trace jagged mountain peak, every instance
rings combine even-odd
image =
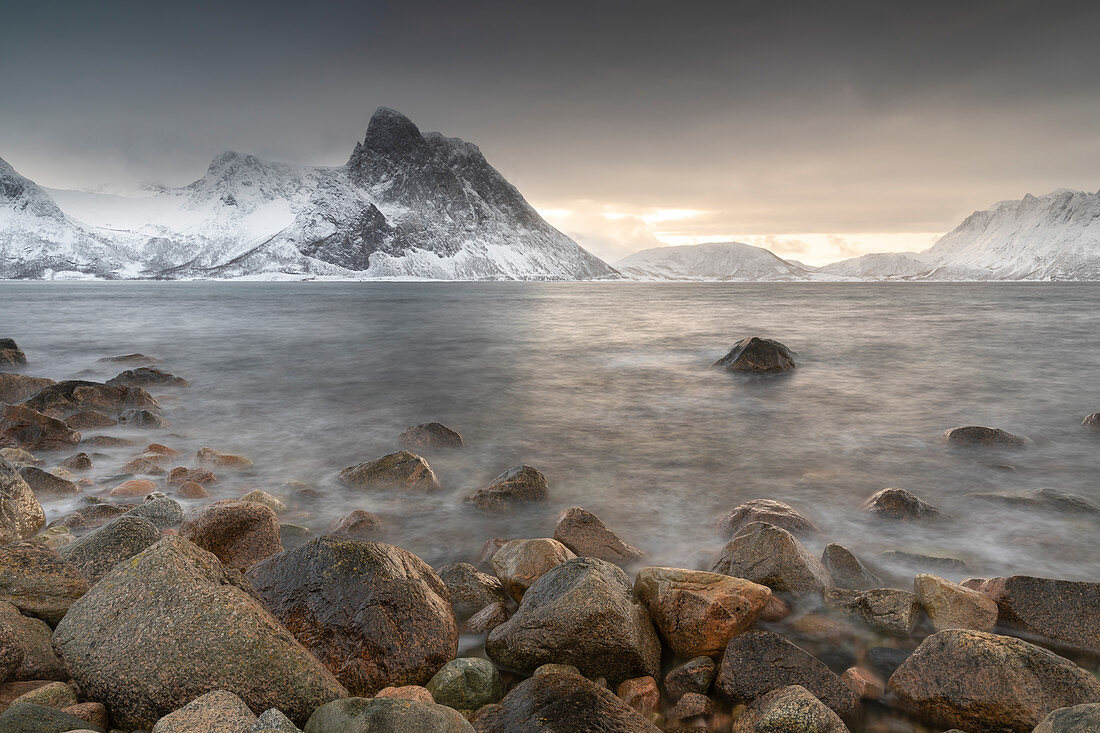
[[[363,141],[357,144],[348,162],[349,169],[362,166],[364,159],[377,156],[392,161],[409,161],[422,159],[428,153],[428,144],[415,123],[400,112],[387,107],[379,107],[371,117]]]

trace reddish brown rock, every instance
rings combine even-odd
[[[27,360],[24,352],[20,349],[15,341],[10,338],[0,338],[0,367],[22,366],[26,364]]]
[[[461,634],[486,635],[498,626],[507,621],[510,615],[506,606],[503,602],[493,602],[468,618],[461,627]]]
[[[496,575],[505,589],[515,600],[520,601],[528,588],[540,577],[551,569],[577,556],[556,540],[546,538],[514,540],[506,543],[493,555],[492,564]]]
[[[128,409],[121,412],[118,418],[120,423],[124,424],[130,427],[161,430],[166,429],[170,426],[167,420],[152,411],[143,409]]]
[[[0,627],[11,630],[17,649],[12,650],[13,654],[23,660],[10,676],[17,681],[64,681],[70,678],[64,663],[58,657],[51,644],[52,635],[51,628],[41,619],[22,615],[15,606],[6,602],[0,602]]]
[[[914,589],[935,629],[968,629],[990,632],[997,626],[998,607],[995,601],[983,593],[960,585],[934,575],[918,574],[914,579]]]
[[[377,539],[382,532],[384,526],[382,520],[375,514],[362,510],[355,510],[335,520],[328,532],[333,535],[359,540]]]
[[[61,466],[69,470],[80,472],[91,470],[94,466],[91,458],[86,452],[79,452],[61,462]]]
[[[180,526],[180,535],[213,554],[226,565],[242,571],[267,558],[282,551],[278,518],[270,508],[258,503],[238,500],[225,500],[194,509]]]
[[[117,420],[103,413],[91,410],[74,413],[63,421],[67,426],[75,430],[82,430],[109,427],[117,425]]]
[[[200,484],[192,481],[188,481],[180,485],[176,492],[178,496],[185,499],[198,499],[207,498],[211,495],[208,490]]]
[[[64,713],[80,719],[88,723],[92,726],[98,727],[107,730],[108,726],[108,714],[106,708],[103,704],[96,702],[85,702],[69,706],[63,709]]]
[[[171,448],[162,444],[155,443],[151,443],[146,446],[144,453],[162,456],[176,456],[181,455],[180,451]]]
[[[437,422],[432,422],[407,428],[399,437],[399,443],[403,446],[414,450],[436,448],[460,448],[464,447],[462,438],[459,433]]]
[[[714,573],[671,568],[646,568],[638,573],[634,586],[635,594],[647,607],[655,626],[670,648],[681,658],[717,655],[723,651],[730,638],[750,628],[762,612],[771,596],[770,588],[743,579]]]
[[[709,657],[701,656],[693,659],[670,670],[664,680],[666,694],[670,700],[675,701],[685,694],[694,693],[705,695],[709,689],[717,671],[717,666],[714,660]]]
[[[185,483],[191,482],[205,485],[218,482],[215,474],[207,469],[199,468],[176,467],[169,472],[167,478],[167,484],[170,486],[179,486]]]
[[[127,498],[142,497],[159,490],[159,485],[154,481],[147,479],[131,479],[124,482],[110,491],[108,496],[115,497],[123,497]]]
[[[196,454],[196,458],[199,462],[219,467],[234,468],[248,468],[253,466],[253,462],[249,459],[239,455],[222,452],[209,447],[201,447]]]
[[[1100,583],[1062,580],[1029,576],[1012,576],[987,580],[967,580],[963,585],[980,591],[992,598],[998,607],[998,624],[1018,635],[1068,651],[1100,655]]]
[[[1029,732],[1049,713],[1058,708],[1090,702],[1100,702],[1100,680],[1064,658],[1020,639],[971,630],[944,630],[927,637],[891,676],[888,685],[900,701],[928,721],[939,725],[974,730]]]
[[[790,616],[792,611],[790,605],[776,595],[772,595],[759,617],[759,620],[770,622],[778,622]]]
[[[33,395],[42,389],[55,383],[54,380],[13,373],[0,373],[0,403],[13,404],[19,403]]]
[[[764,522],[784,529],[796,535],[812,535],[819,532],[814,524],[791,506],[783,502],[770,499],[754,499],[739,505],[719,521],[719,529],[725,536],[732,536],[745,526],[754,522]]]
[[[492,480],[488,486],[477,490],[466,497],[466,501],[489,513],[501,513],[510,511],[526,504],[546,502],[549,498],[549,482],[542,473],[531,466],[522,465],[511,468]]]
[[[56,451],[70,449],[81,441],[81,435],[59,420],[22,405],[4,405],[0,413],[0,446],[20,447],[26,450]]]
[[[714,712],[714,702],[707,696],[697,693],[684,693],[668,713],[668,718],[675,721],[684,720],[700,716],[707,716]]]
[[[19,469],[18,473],[31,488],[37,498],[41,500],[53,500],[80,495],[82,492],[74,482],[33,466],[24,466]]]
[[[426,687],[418,685],[406,685],[397,687],[391,686],[384,688],[376,693],[373,697],[380,698],[394,698],[429,703],[435,702],[431,694]]]
[[[885,683],[874,671],[861,667],[850,667],[841,676],[841,680],[858,696],[862,699],[875,700],[880,699],[885,693]]]
[[[355,488],[374,489],[401,489],[419,491],[433,491],[439,488],[438,479],[426,461],[421,457],[408,451],[401,451],[343,469],[339,475],[340,482]]]
[[[565,508],[560,514],[553,537],[579,556],[599,558],[614,563],[623,563],[643,557],[645,553],[626,543],[604,525],[600,519],[590,512],[578,506]]]
[[[156,411],[160,409],[159,403],[146,391],[140,387],[117,386],[82,380],[61,381],[43,389],[23,403],[27,407],[60,419],[63,419],[77,412],[93,410],[108,414],[116,414],[127,409],[134,409]]]
[[[122,471],[126,473],[144,475],[154,475],[158,476],[167,474],[167,470],[161,465],[161,461],[157,460],[152,457],[141,455],[133,458],[123,466]]]
[[[645,676],[626,680],[619,684],[616,690],[616,695],[629,706],[644,716],[649,716],[658,710],[660,703],[660,694],[658,690],[656,680],[650,676]]]
[[[492,561],[493,555],[505,544],[510,540],[499,537],[494,537],[487,540],[484,544],[481,551],[480,557],[477,563],[477,567],[482,571],[493,572]]]

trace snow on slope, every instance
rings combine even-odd
[[[286,165],[232,152],[216,156],[203,177],[187,186],[131,197],[53,190],[50,195],[9,169],[30,190],[41,213],[36,219],[0,220],[0,242],[20,242],[1,251],[0,277],[38,277],[51,271],[55,248],[69,255],[66,268],[99,276],[169,278],[322,276],[344,278],[522,279],[582,279],[618,277],[618,273],[544,221],[509,182],[487,163],[475,145],[433,133],[424,134],[402,114],[380,107],[345,166],[325,168]],[[86,256],[78,242],[95,243],[96,257]]]
[[[817,279],[812,272],[780,258],[767,249],[737,242],[719,242],[693,245],[658,247],[637,252],[615,263],[615,267],[626,277],[642,280],[772,281]]]
[[[897,253],[873,253],[833,263],[817,268],[817,272],[827,277],[850,278],[872,280],[899,279],[909,279],[928,274],[934,267],[933,260],[923,253],[899,252]]]

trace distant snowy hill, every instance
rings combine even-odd
[[[356,145],[346,165],[335,168],[291,166],[229,151],[215,158],[202,178],[187,186],[132,197],[57,190],[47,192],[0,161],[0,277],[31,278],[81,274],[112,278],[163,278],[298,277],[477,279],[585,279],[619,277],[613,269],[544,221],[513,186],[488,164],[476,145],[435,133],[422,134],[410,120],[394,110],[380,108],[371,118],[364,140]]]
[[[652,248],[634,253],[614,264],[625,277],[642,280],[777,281],[816,279],[808,269],[778,257],[767,249],[737,242],[718,242],[701,244]]]

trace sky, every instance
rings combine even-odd
[[[11,3],[0,26],[0,157],[43,186],[131,192],[144,182],[182,184],[197,179],[216,154],[231,149],[293,164],[343,164],[376,107],[396,107],[422,127],[476,142],[488,158],[550,222],[608,261],[654,245],[736,240],[766,246],[781,255],[817,265],[871,251],[923,249],[977,208],[1059,188],[1100,189],[1100,3],[1061,0],[802,2],[765,3],[668,1],[395,2],[69,2]]]

